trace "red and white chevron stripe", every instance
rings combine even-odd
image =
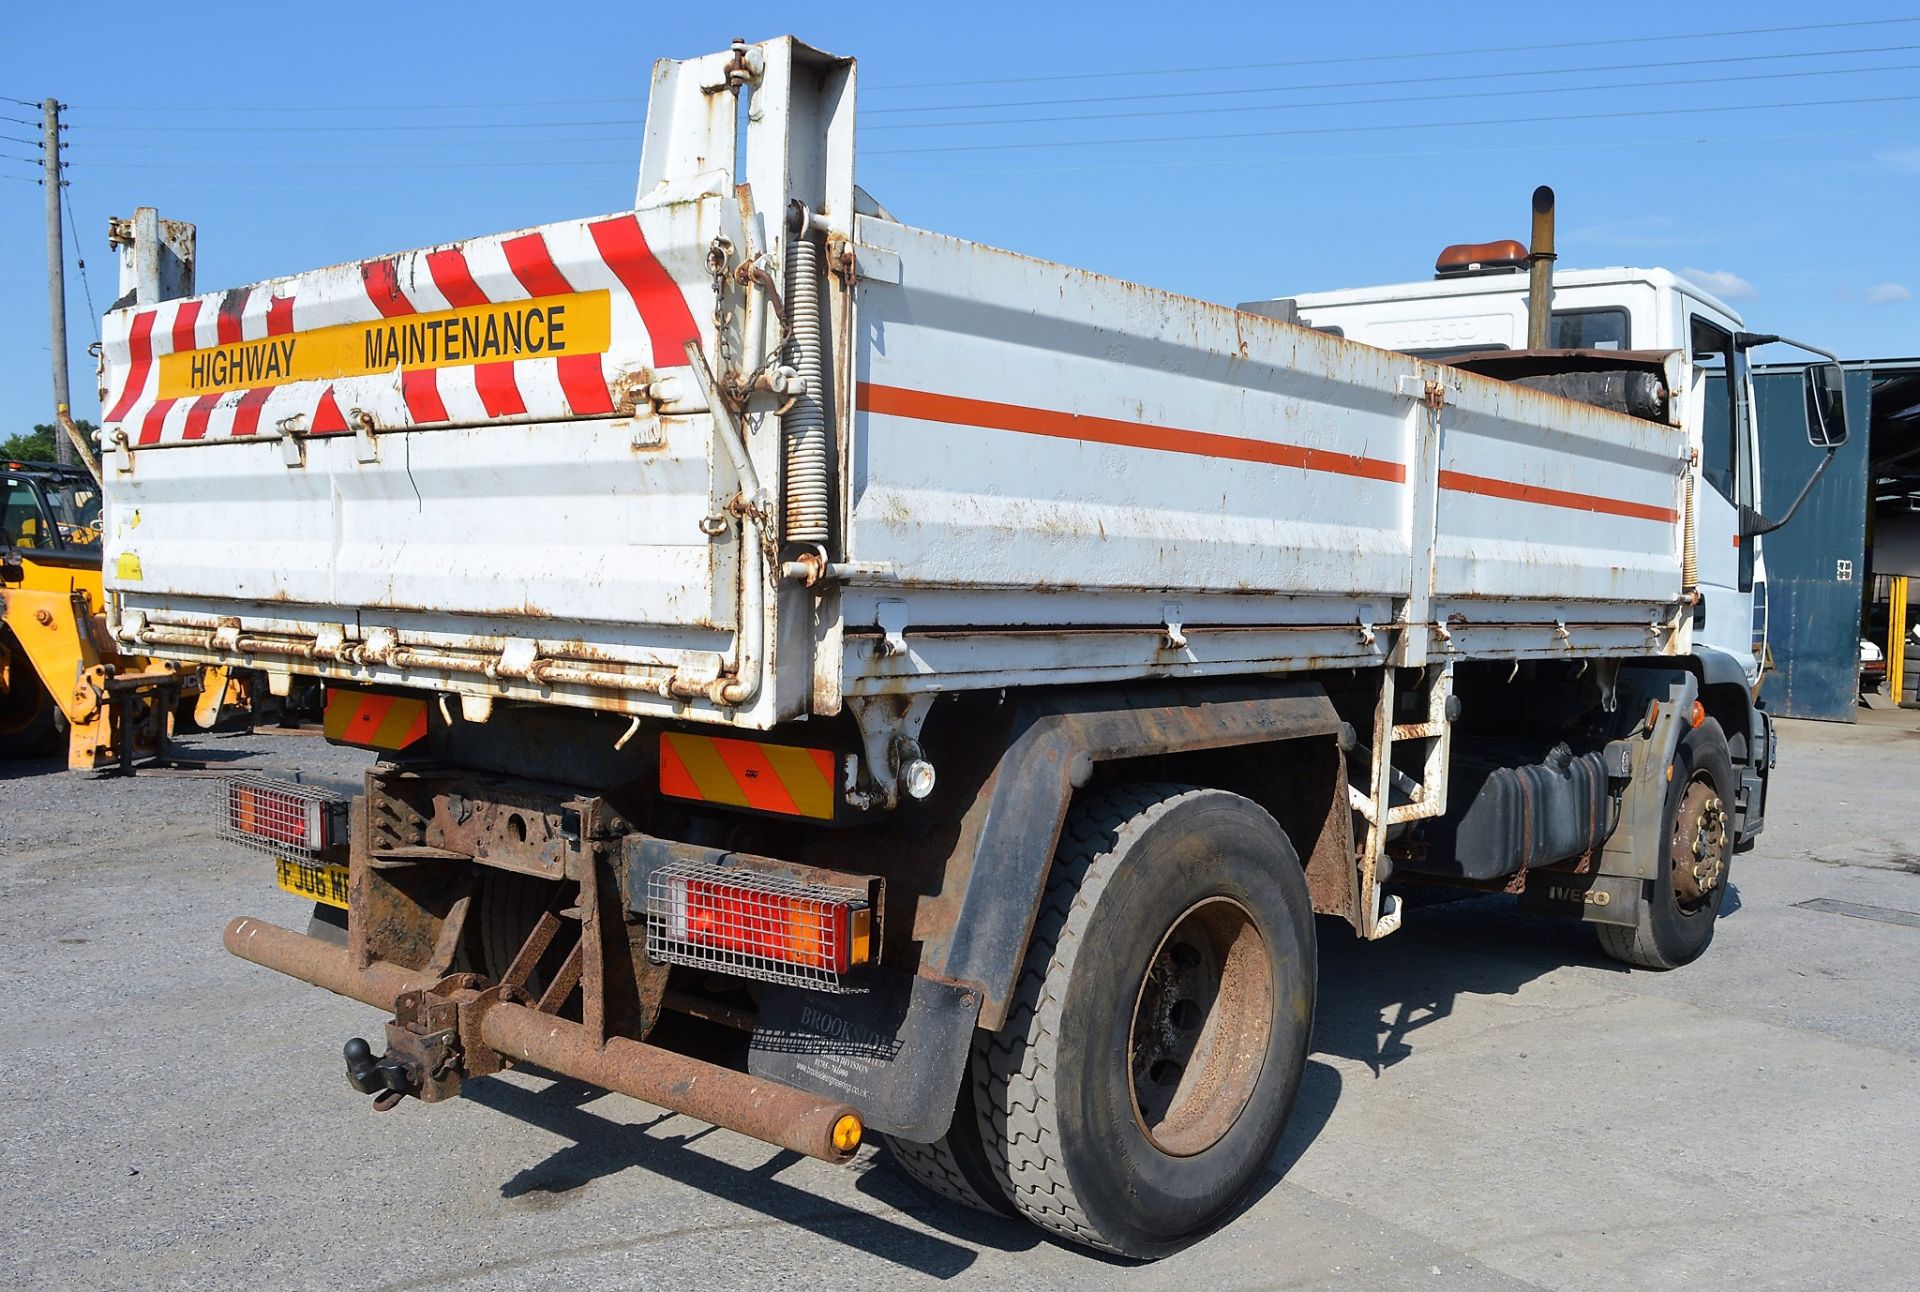
[[[111,313],[103,323],[108,389],[102,423],[108,439],[122,429],[135,447],[231,439],[272,431],[290,418],[311,435],[348,434],[348,410],[365,410],[380,427],[460,425],[605,416],[614,410],[613,382],[624,372],[685,366],[685,342],[699,339],[706,282],[703,247],[685,207],[564,222],[341,266],[215,294]],[[607,352],[408,370],[322,381],[307,380],[187,398],[159,398],[159,359],[166,355],[355,322],[601,289],[611,295],[610,344]]]

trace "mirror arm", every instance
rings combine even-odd
[[[1770,520],[1750,507],[1742,506],[1740,516],[1740,532],[1743,539],[1761,536],[1776,531],[1790,522],[1834,458],[1838,445],[1827,449],[1825,454],[1785,513],[1777,519]]]
[[[1760,334],[1741,332],[1736,335],[1735,347],[1743,351],[1753,349],[1764,345],[1777,343],[1792,346],[1806,352],[1820,356],[1838,365],[1843,362],[1837,354],[1818,346],[1776,334]]]

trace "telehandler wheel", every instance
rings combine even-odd
[[[979,1211],[1012,1218],[1019,1215],[999,1182],[981,1134],[972,1081],[963,1073],[952,1124],[946,1135],[932,1144],[921,1144],[888,1135],[880,1136],[892,1161],[921,1186],[939,1197]]]
[[[62,715],[53,698],[20,651],[14,650],[8,688],[0,693],[0,757],[9,758],[37,757],[51,752],[57,747]]]
[[[1595,925],[1602,947],[1610,957],[1641,968],[1669,970],[1694,961],[1709,946],[1724,898],[1733,851],[1733,810],[1736,781],[1726,737],[1717,721],[1709,719],[1683,736],[1674,758],[1661,836],[1665,841],[1655,878],[1648,883],[1637,926]]]
[[[981,1131],[990,1162],[1019,1213],[1070,1241],[1141,1259],[1169,1255],[1225,1223],[1265,1170],[1298,1092],[1309,1043],[1317,973],[1311,908],[1298,855],[1277,823],[1256,804],[1227,792],[1173,785],[1134,785],[1096,792],[1069,813],[1006,1026],[976,1043],[972,1071]]]

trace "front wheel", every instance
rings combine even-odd
[[[40,680],[22,651],[15,647],[12,652],[8,686],[0,692],[0,757],[11,758],[35,757],[50,753],[56,748],[62,716],[53,697]]]
[[[1069,816],[1006,1025],[978,1043],[971,1068],[982,1139],[1005,1194],[1026,1218],[1072,1241],[1131,1257],[1156,1258],[1180,1249],[1224,1223],[1265,1170],[1297,1095],[1309,1044],[1316,982],[1315,944],[1310,904],[1296,851],[1270,815],[1245,798],[1215,790],[1144,784],[1102,791],[1076,806]]]
[[[1673,760],[1656,873],[1649,883],[1636,926],[1595,925],[1603,948],[1611,958],[1639,967],[1666,971],[1689,963],[1703,953],[1713,938],[1715,922],[1723,903],[1733,851],[1733,807],[1736,782],[1727,739],[1717,721],[1709,719],[1683,736]]]

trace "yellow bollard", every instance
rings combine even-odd
[[[1908,575],[1892,576],[1889,606],[1889,620],[1886,653],[1888,693],[1896,705],[1902,701],[1905,682],[1904,673],[1908,602]]]

